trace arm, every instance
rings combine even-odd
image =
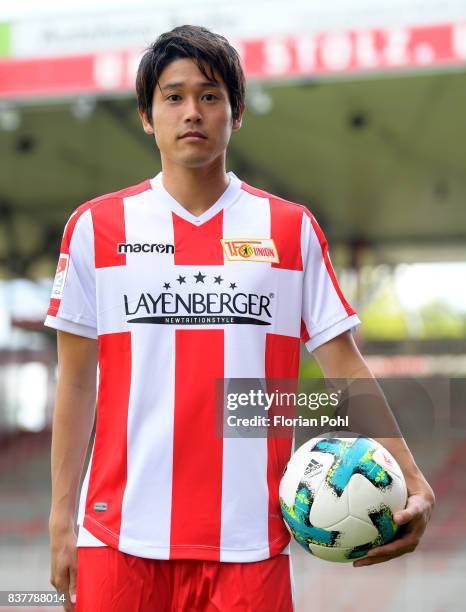
[[[365,558],[353,563],[356,567],[382,562],[414,550],[422,537],[433,509],[435,501],[434,493],[416,464],[412,455],[404,439],[400,437],[383,438],[376,438],[394,457],[398,463],[405,477],[408,491],[408,499],[407,508],[394,514],[394,520],[400,525],[405,525],[401,537],[386,545],[372,549]],[[350,333],[345,332],[319,347],[313,352],[326,378],[335,379],[352,379],[363,378],[370,379],[374,377],[358,350]]]
[[[49,524],[51,543],[51,582],[58,592],[70,592],[73,601],[75,595],[77,567],[76,540],[74,525],[79,483],[95,415],[97,355],[97,341],[72,334],[58,331],[58,378],[52,436],[51,466],[52,496]],[[72,610],[68,603],[65,609]]]

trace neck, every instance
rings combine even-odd
[[[205,167],[187,168],[162,159],[162,179],[163,185],[170,195],[193,215],[199,216],[211,207],[220,197],[228,186],[229,180],[225,170],[225,159],[224,157]]]

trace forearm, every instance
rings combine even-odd
[[[353,407],[353,412],[351,421],[356,430],[363,429],[368,436],[372,437],[385,447],[393,456],[399,465],[404,475],[408,488],[411,492],[421,491],[434,502],[434,496],[433,491],[420,470],[399,429],[394,416],[375,377],[361,356],[353,353],[352,359],[348,359],[345,364],[337,365],[339,376],[345,378],[348,383],[353,381],[349,388],[355,387],[354,395],[356,399],[351,398],[350,403]],[[367,406],[368,397],[371,405]],[[357,428],[359,420],[361,427]]]
[[[53,422],[51,460],[52,495],[50,519],[51,528],[66,528],[73,524],[77,503],[78,489],[84,461],[92,429],[95,411],[96,392],[95,387],[82,385],[59,379],[57,388],[55,414]]]
[[[375,377],[362,358],[348,364],[347,378],[356,382],[356,389],[360,385],[356,392],[356,399],[354,403],[356,418],[360,418],[365,425],[364,429],[372,427],[373,432],[369,431],[368,435],[376,440],[381,444],[393,455],[403,472],[409,489],[413,490],[429,486],[417,464],[399,429],[395,418]],[[362,398],[370,397],[372,406],[367,406],[364,398],[359,406],[358,399],[359,391]],[[374,415],[369,414],[373,408]],[[369,424],[372,416],[373,422]]]

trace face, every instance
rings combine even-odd
[[[176,59],[165,68],[160,76],[159,82],[154,91],[152,105],[152,124],[144,113],[140,113],[145,133],[154,134],[163,162],[168,162],[192,168],[205,166],[224,156],[232,131],[237,131],[241,126],[241,117],[233,120],[227,87],[220,77],[216,75],[217,82],[210,82],[191,59]]]

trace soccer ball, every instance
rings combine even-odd
[[[373,439],[362,437],[346,438],[334,433],[327,433],[304,444],[293,454],[284,471],[279,488],[280,504],[286,526],[297,542],[308,552],[322,559],[338,562],[349,562],[366,555],[371,548],[387,543],[395,537],[398,528],[392,515],[406,506],[407,492],[405,481],[399,465],[387,450]]]

